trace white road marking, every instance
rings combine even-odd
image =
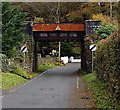
[[[0,96],[0,98],[3,98],[3,96]]]
[[[77,76],[77,90],[79,87],[79,76]]]
[[[46,72],[43,72],[39,75],[26,83],[10,91],[11,92],[13,92],[18,89],[21,88],[21,87],[26,85],[36,79],[41,76],[48,71],[44,71]]]

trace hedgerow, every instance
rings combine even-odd
[[[111,93],[112,91],[113,97],[112,95],[113,99],[113,102],[116,103],[120,103],[119,99],[120,93],[120,37],[118,32],[116,31],[107,38],[102,40],[99,43],[98,41],[96,55],[95,54],[96,61],[96,67],[95,72],[96,70],[97,76],[98,78],[101,82],[106,83],[106,89],[108,89]]]

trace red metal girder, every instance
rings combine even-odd
[[[33,27],[33,31],[56,31],[56,27],[59,26],[60,27],[60,31],[85,31],[85,27],[84,24],[73,24],[67,23],[65,24],[34,24]]]

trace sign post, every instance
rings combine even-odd
[[[26,46],[22,46],[20,50],[23,54],[24,64],[23,63],[23,68],[26,69],[26,65],[25,54],[27,51],[27,47]]]
[[[90,49],[92,52],[92,73],[94,70],[94,52],[96,49],[96,44],[92,44],[91,46],[90,44]]]
[[[60,60],[60,56],[61,46],[61,42],[59,42],[59,50],[58,57]]]

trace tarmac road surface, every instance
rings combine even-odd
[[[80,67],[80,63],[71,63],[66,66],[49,70],[45,72],[41,75],[31,81],[27,83],[26,84],[14,89],[8,93],[3,96],[2,101],[2,107],[5,108],[69,108],[69,98],[70,100],[72,93],[71,95],[72,88],[76,86],[77,88],[77,78],[78,74],[76,72]]]

